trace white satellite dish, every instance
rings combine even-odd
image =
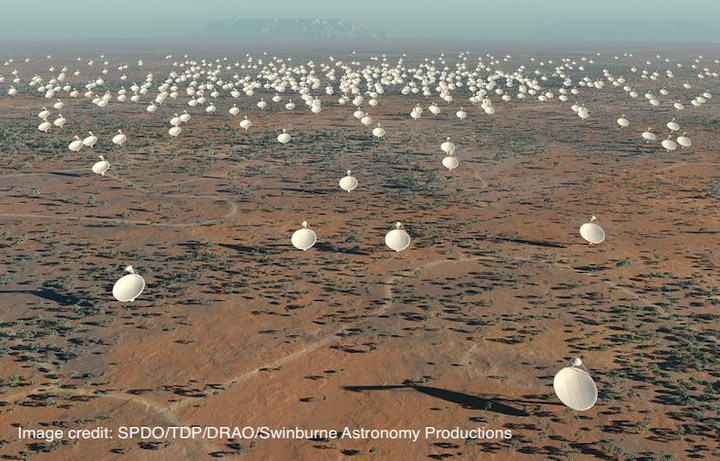
[[[376,137],[378,138],[382,138],[385,134],[386,133],[385,129],[380,126],[380,124],[378,124],[378,126],[372,130],[372,134]]]
[[[97,174],[103,175],[104,177],[105,172],[109,169],[110,165],[110,163],[104,159],[105,158],[101,155],[100,154],[99,159],[101,159],[92,166],[92,171]]]
[[[621,118],[617,119],[617,121],[618,125],[622,128],[629,126],[629,122],[625,116],[624,113]]]
[[[52,125],[50,122],[46,121],[43,121],[38,127],[38,129],[42,132],[46,132],[50,129]]]
[[[446,154],[450,154],[454,152],[456,148],[454,144],[450,142],[450,138],[448,137],[445,142],[442,143],[440,147]]]
[[[677,148],[677,145],[669,136],[668,139],[663,140],[661,143],[662,147],[666,149],[668,152],[673,151]]]
[[[596,223],[597,219],[595,216],[592,216],[589,221],[585,223],[579,228],[579,232],[582,238],[590,244],[598,244],[604,241],[606,236],[604,230]]]
[[[352,175],[352,171],[348,169],[347,175],[342,178],[339,182],[339,187],[345,191],[349,192],[357,188],[358,184],[357,179]]]
[[[675,119],[671,119],[673,120],[667,123],[668,130],[669,129],[672,131],[678,131],[680,128],[679,124],[675,122]]]
[[[291,136],[287,133],[285,129],[283,129],[283,132],[279,135],[278,135],[277,139],[281,144],[285,144],[289,142],[291,138]]]
[[[689,137],[688,138],[687,133],[683,133],[683,135],[677,138],[677,143],[682,147],[680,148],[690,147],[691,145],[691,141]]]
[[[312,230],[308,228],[308,223],[305,221],[303,221],[301,230],[299,229],[293,233],[291,240],[292,243],[295,248],[305,251],[311,248],[316,244],[317,238],[316,233]]]
[[[421,117],[422,113],[423,110],[418,105],[412,110],[410,114],[411,116],[414,120],[418,120]]]
[[[411,239],[409,235],[406,231],[402,229],[402,224],[399,222],[397,222],[394,229],[388,232],[385,237],[385,244],[391,249],[397,252],[404,250],[409,247]]]
[[[243,120],[239,123],[240,127],[247,131],[252,124],[252,122],[245,116]]]
[[[90,134],[85,138],[84,138],[82,142],[84,146],[92,148],[97,142],[98,138],[94,135],[92,131],[91,131],[87,134]]]
[[[168,132],[170,136],[175,137],[179,136],[183,129],[178,126],[173,126],[175,127],[170,128]]]
[[[75,152],[79,152],[82,148],[83,146],[83,142],[78,138],[80,137],[75,136],[74,141],[71,142],[68,147],[71,151]]]
[[[459,165],[459,161],[457,159],[454,155],[450,154],[443,158],[442,163],[442,165],[446,168],[451,171],[455,169]]]
[[[658,137],[652,132],[650,127],[648,127],[647,131],[643,132],[642,134],[642,138],[647,142],[655,141]]]
[[[588,410],[596,404],[598,396],[597,388],[593,379],[582,366],[582,361],[578,358],[571,359],[571,366],[565,367],[556,374],[553,381],[553,386],[555,393],[562,403],[572,409],[579,411],[583,411]]]
[[[116,135],[112,138],[112,142],[117,145],[121,145],[126,141],[127,137],[122,132],[122,130],[118,130],[118,134]]]
[[[135,272],[132,266],[128,266],[124,269],[128,274],[120,278],[113,287],[113,295],[119,302],[133,302],[143,291],[145,287],[145,282],[143,278],[137,274]]]

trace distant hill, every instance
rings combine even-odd
[[[345,39],[368,38],[388,38],[387,33],[363,29],[341,20],[331,19],[237,19],[233,20],[218,20],[210,22],[199,30],[187,34],[193,38],[220,39]]]

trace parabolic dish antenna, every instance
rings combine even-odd
[[[658,137],[652,132],[650,126],[646,131],[642,133],[642,138],[647,142],[655,141]]]
[[[110,163],[104,159],[102,155],[98,157],[101,159],[92,166],[92,171],[97,174],[104,175],[107,170],[109,169],[110,165]]]
[[[143,291],[145,287],[145,282],[143,278],[136,274],[132,266],[128,266],[124,269],[128,274],[120,278],[113,287],[113,295],[119,302],[133,302]]]
[[[691,141],[689,137],[688,138],[686,133],[683,133],[683,135],[677,138],[677,144],[678,144],[683,148],[692,146],[691,145]]]
[[[596,384],[590,375],[583,369],[581,369],[582,363],[579,359],[573,359],[572,363],[578,365],[569,366],[562,369],[555,375],[553,383],[554,392],[563,403],[570,408],[579,411],[584,411],[593,407],[597,401],[598,395]]]
[[[444,157],[442,161],[442,165],[446,168],[451,171],[455,169],[459,165],[459,161],[457,159],[454,155],[449,155],[445,157]]]
[[[245,130],[247,131],[252,124],[252,122],[245,116],[243,120],[240,122],[239,126]]]
[[[83,143],[84,146],[92,148],[96,143],[97,143],[98,139],[92,132],[89,132],[87,137],[83,139],[82,143]]]
[[[382,138],[385,134],[386,133],[385,129],[380,126],[380,124],[378,124],[378,125],[372,132],[373,135],[378,138]]]
[[[661,143],[662,147],[664,148],[669,152],[674,150],[677,148],[677,144],[672,140],[670,138],[663,140]]]
[[[83,142],[76,135],[75,138],[68,146],[70,150],[74,152],[78,152],[82,149],[83,145]]]
[[[283,131],[277,138],[278,142],[282,143],[280,144],[285,144],[289,142],[291,138],[291,136],[287,133],[285,129],[283,129]]]
[[[409,235],[406,231],[402,229],[402,224],[399,222],[397,222],[394,229],[387,233],[385,237],[385,242],[388,247],[394,251],[399,252],[405,249],[409,246],[411,240]]]
[[[292,243],[295,248],[305,251],[311,248],[316,244],[317,238],[316,233],[312,230],[308,228],[308,223],[305,221],[303,221],[301,230],[299,229],[293,233],[291,240]]]
[[[595,216],[592,216],[588,222],[584,224],[579,228],[579,232],[582,238],[591,244],[598,244],[604,241],[606,236],[604,231],[596,222],[597,220]]]
[[[127,137],[123,134],[121,130],[118,130],[118,134],[117,134],[112,138],[112,142],[117,145],[121,145],[126,141]]]
[[[345,191],[349,192],[357,188],[358,182],[356,178],[352,175],[352,171],[348,170],[346,176],[342,178],[339,182],[339,187]]]
[[[448,137],[445,142],[442,143],[440,147],[441,147],[441,150],[447,154],[453,153],[455,150],[455,146],[451,141],[450,143],[450,138]]]

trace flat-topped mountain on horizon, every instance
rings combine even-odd
[[[368,38],[388,38],[387,33],[383,32],[373,31],[355,26],[343,20],[331,19],[227,19],[211,21],[197,31],[189,32],[189,36],[195,38],[220,39],[236,38],[249,39],[345,39]]]

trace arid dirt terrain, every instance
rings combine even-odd
[[[590,50],[554,51],[554,59],[594,57],[584,73],[600,80],[604,68],[632,80],[641,97],[632,101],[621,88],[587,89],[567,102],[491,98],[497,113],[488,115],[468,101],[469,93],[459,88],[452,103],[393,90],[379,97],[368,128],[353,117],[353,107],[319,91],[323,112],[312,114],[297,94],[283,94],[282,104],[270,102],[275,91],[217,99],[215,115],[188,106],[185,93],[148,114],[145,109],[157,93],[157,83],[138,103],[113,101],[100,109],[83,96],[84,84],[100,75],[103,49],[36,59],[0,68],[7,78],[15,66],[24,80],[14,98],[6,95],[9,82],[0,86],[0,455],[7,460],[192,460],[217,458],[267,460],[405,459],[554,460],[674,460],[720,458],[718,306],[719,302],[720,80],[699,80],[689,67],[699,52],[673,49],[668,58],[688,64],[668,80],[654,50],[641,50],[625,60]],[[66,440],[56,443],[18,438],[17,428],[81,428],[170,425],[388,429],[461,428],[511,429],[511,440],[454,439],[386,440],[350,439],[274,440],[252,439]],[[41,134],[37,112],[55,103],[26,85],[33,73],[49,78],[48,65],[68,66],[69,83],[82,91],[76,100],[60,94],[68,124]],[[582,413],[566,408],[553,393],[553,377],[574,355],[582,358],[599,391],[598,405]],[[163,52],[147,53],[143,69],[131,65],[128,82],[119,82],[117,65],[136,62],[132,53],[108,49],[106,85],[114,92],[152,74],[161,83],[173,69]],[[135,303],[121,303],[112,298],[112,286],[130,264],[148,283]],[[673,117],[692,139],[692,147],[669,152],[659,146]],[[409,249],[395,254],[382,241],[398,220],[413,238]],[[601,245],[587,245],[577,230],[593,214],[608,235]],[[294,248],[289,239],[306,219],[319,242],[305,253]],[[449,136],[456,145],[460,166],[451,173],[442,167],[440,144]],[[91,130],[101,139],[95,147],[71,153],[67,143]],[[700,107],[673,110],[673,99],[689,100],[705,90],[716,96]],[[186,110],[193,116],[176,139],[167,135],[169,118]],[[245,51],[193,53],[192,59],[244,59]],[[657,81],[643,81],[629,70],[632,65],[661,72]],[[348,194],[337,183],[350,168],[360,185]],[[651,107],[642,94],[670,89],[661,107]],[[702,66],[719,71],[720,50],[706,51]],[[503,65],[512,71],[535,54],[525,49]],[[89,168],[103,154],[112,165],[104,177]],[[583,121],[569,109],[578,100],[590,109],[590,117]],[[659,140],[647,145],[639,135],[651,126]],[[109,142],[119,128],[129,137],[122,147]],[[388,131],[382,140],[369,134],[378,121]],[[427,109],[417,122],[408,115],[417,103]],[[286,146],[275,141],[283,128],[293,136]],[[632,124],[622,130],[614,121],[624,113]],[[253,124],[247,132],[237,126],[246,114]],[[436,117],[426,111],[432,101],[443,109]],[[462,122],[454,114],[462,105],[469,114]],[[437,54],[408,51],[417,60]],[[227,113],[234,103],[241,109],[237,118]],[[264,111],[255,106],[261,97],[270,103]],[[294,111],[283,108],[289,98],[298,105]],[[498,51],[469,50],[472,57]],[[330,54],[310,56],[319,63]]]

